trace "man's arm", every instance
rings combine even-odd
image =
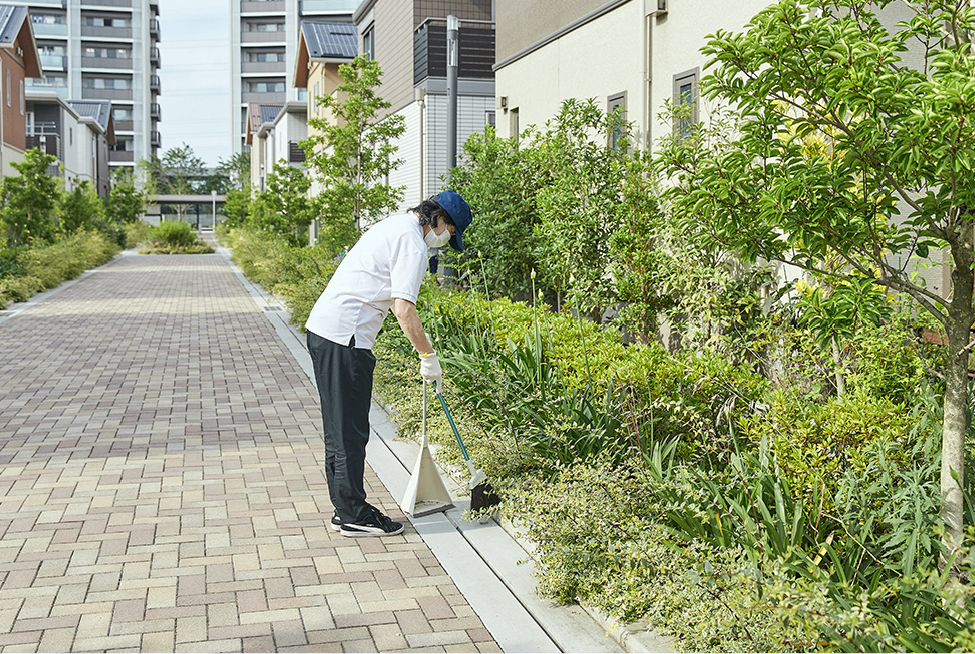
[[[401,298],[394,298],[391,310],[396,317],[403,332],[420,355],[430,354],[435,350],[428,340],[414,303]]]

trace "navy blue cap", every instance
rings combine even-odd
[[[448,213],[455,227],[455,232],[449,240],[450,247],[458,251],[463,251],[462,233],[472,222],[472,214],[469,205],[456,191],[446,190],[431,198]]]

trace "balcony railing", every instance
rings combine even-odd
[[[276,73],[287,74],[287,69],[286,62],[248,62],[246,61],[241,63],[241,73]]]
[[[156,93],[161,93],[161,81],[159,75],[152,75],[150,81],[150,88],[151,92]]]
[[[55,156],[60,160],[60,139],[58,135],[52,134],[38,134],[34,135],[27,135],[26,140],[26,149],[38,148],[43,153]]]
[[[83,99],[104,100],[133,100],[134,97],[132,89],[106,89],[84,88],[82,94]]]
[[[284,12],[286,7],[286,0],[268,0],[264,1],[250,0],[241,0],[241,13],[246,14],[251,13]]]
[[[122,7],[132,7],[133,3],[132,0],[81,0],[81,6]]]
[[[152,47],[150,53],[150,63],[156,66],[161,66],[161,60],[160,49],[157,47]]]
[[[161,147],[161,133],[158,131],[151,131],[151,146],[156,148]]]
[[[67,57],[63,55],[41,54],[40,59],[41,66],[43,70],[48,71],[54,70],[58,71],[62,71],[66,70]]]
[[[151,103],[150,108],[150,115],[152,119],[159,120],[161,119],[161,107],[159,103]]]
[[[150,20],[150,36],[160,41],[160,24],[158,19],[154,18]]]
[[[82,57],[82,67],[90,69],[112,69],[133,70],[132,60],[123,58],[93,57]]]
[[[81,33],[82,37],[94,38],[131,39],[133,35],[133,31],[131,27],[107,27],[101,26],[81,25]]]
[[[31,24],[35,37],[67,37],[68,32],[66,24],[38,23],[36,22]]]
[[[286,40],[286,32],[282,31],[271,31],[267,32],[253,31],[246,31],[241,33],[241,43],[279,43],[284,44]]]
[[[326,14],[353,13],[359,4],[359,0],[301,0],[300,5],[300,11],[303,16],[310,14]]]

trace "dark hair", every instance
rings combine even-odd
[[[423,201],[417,206],[408,210],[420,215],[420,225],[436,225],[436,218],[442,218],[449,224],[454,225],[453,221],[450,216],[438,203],[431,199]]]

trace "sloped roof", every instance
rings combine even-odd
[[[337,58],[352,59],[357,55],[358,45],[358,30],[356,25],[351,23],[344,23],[309,21],[303,21],[301,27],[310,59],[324,58],[329,59]]]
[[[101,127],[107,131],[109,120],[111,116],[111,103],[107,101],[102,102],[96,101],[75,101],[73,100],[68,102],[74,110],[81,116],[85,116],[93,118]]]
[[[251,102],[248,106],[248,128],[245,142],[249,145],[253,142],[253,135],[260,131],[262,124],[273,122],[282,108],[284,104],[264,104]]]
[[[24,19],[27,14],[27,7],[7,5],[0,5],[0,43],[8,44],[13,43],[19,32]]]
[[[302,21],[300,30],[293,85],[297,88],[307,88],[308,67],[312,61],[339,63],[350,61],[358,54],[358,27],[351,23],[312,21]]]
[[[28,9],[24,6],[19,6],[0,4],[0,47],[7,48],[13,48],[18,39],[23,52],[18,52],[18,57],[22,58],[27,77],[43,78],[43,74],[40,64],[39,55],[28,15]]]

